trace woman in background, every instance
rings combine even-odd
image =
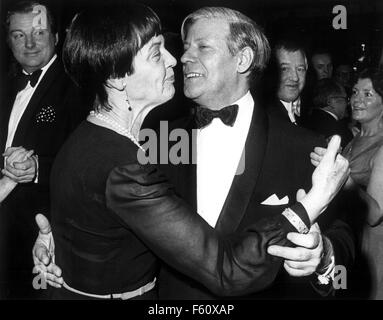
[[[361,130],[345,148],[342,154],[349,160],[351,172],[350,177],[345,186],[345,196],[343,204],[347,206],[352,221],[359,238],[360,250],[355,275],[355,283],[354,294],[372,299],[383,299],[383,99],[383,70],[367,69],[359,74],[353,89],[351,98],[352,118],[360,124]],[[321,158],[322,148],[315,148],[316,154],[311,154],[314,165]]]

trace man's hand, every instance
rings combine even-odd
[[[4,155],[6,158],[6,166],[2,171],[3,175],[7,176],[13,180],[18,183],[27,183],[32,181],[35,179],[37,172],[37,166],[38,168],[37,161],[38,161],[36,156],[32,156],[28,157],[23,161],[15,161],[11,158],[12,154],[8,153],[8,148]]]
[[[318,166],[327,150],[326,148],[319,147],[315,147],[313,152],[310,153],[310,160],[312,164],[316,167]],[[345,189],[349,189],[357,187],[350,175],[344,186]]]
[[[292,233],[287,234],[287,238],[294,244],[298,246],[294,248],[275,245],[270,246],[267,251],[270,254],[285,259],[284,264],[284,268],[291,276],[298,277],[308,276],[314,273],[317,269],[321,262],[321,258],[323,254],[323,242],[321,232],[317,223],[311,226],[311,228],[308,234]]]
[[[63,285],[62,271],[55,263],[55,252],[54,241],[52,233],[50,224],[48,220],[45,216],[41,214],[36,214],[36,222],[39,228],[39,233],[32,251],[32,254],[35,267],[38,271],[44,274],[48,283],[49,284],[54,287],[59,288]]]
[[[334,135],[329,143],[328,147],[315,170],[314,171],[312,177],[312,188],[300,201],[306,210],[311,222],[314,222],[324,210],[335,196],[342,186],[348,177],[349,173],[349,165],[347,160],[338,153],[341,140],[339,136]]]
[[[315,147],[313,152],[310,153],[310,159],[312,164],[316,167],[318,166],[323,157],[327,150],[326,148],[319,147]]]
[[[33,150],[29,150],[29,151],[22,147],[8,147],[4,153],[3,154],[6,160],[6,164],[10,164],[12,167],[14,162],[20,162],[24,161],[33,155],[34,151]]]

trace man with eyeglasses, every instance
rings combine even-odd
[[[313,102],[314,108],[312,113],[307,122],[307,126],[311,129],[323,135],[327,139],[336,134],[341,136],[342,140],[341,145],[344,148],[353,137],[351,132],[347,126],[347,123],[345,118],[347,105],[347,95],[345,89],[338,83],[331,79],[322,79],[317,84],[314,90]]]

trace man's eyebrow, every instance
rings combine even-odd
[[[23,30],[21,29],[11,29],[10,28],[9,33],[16,32],[23,32]]]
[[[194,42],[205,41],[209,40],[204,37],[200,37],[200,38],[193,39]],[[184,40],[183,43],[190,43],[190,41],[188,41]]]

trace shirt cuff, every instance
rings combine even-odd
[[[323,241],[323,256],[320,264],[316,272],[318,280],[319,283],[322,284],[326,285],[330,283],[330,281],[334,280],[335,268],[335,259],[334,250],[330,240],[326,237],[324,236],[322,237]]]
[[[310,221],[306,211],[304,207],[301,203],[297,202],[297,203],[286,209],[282,212],[282,214],[296,230],[297,231],[304,234],[308,233],[311,225],[310,226]]]
[[[38,155],[36,155],[32,156],[32,157],[36,164],[36,172],[35,177],[33,182],[36,183],[38,183],[39,173],[39,168]]]

